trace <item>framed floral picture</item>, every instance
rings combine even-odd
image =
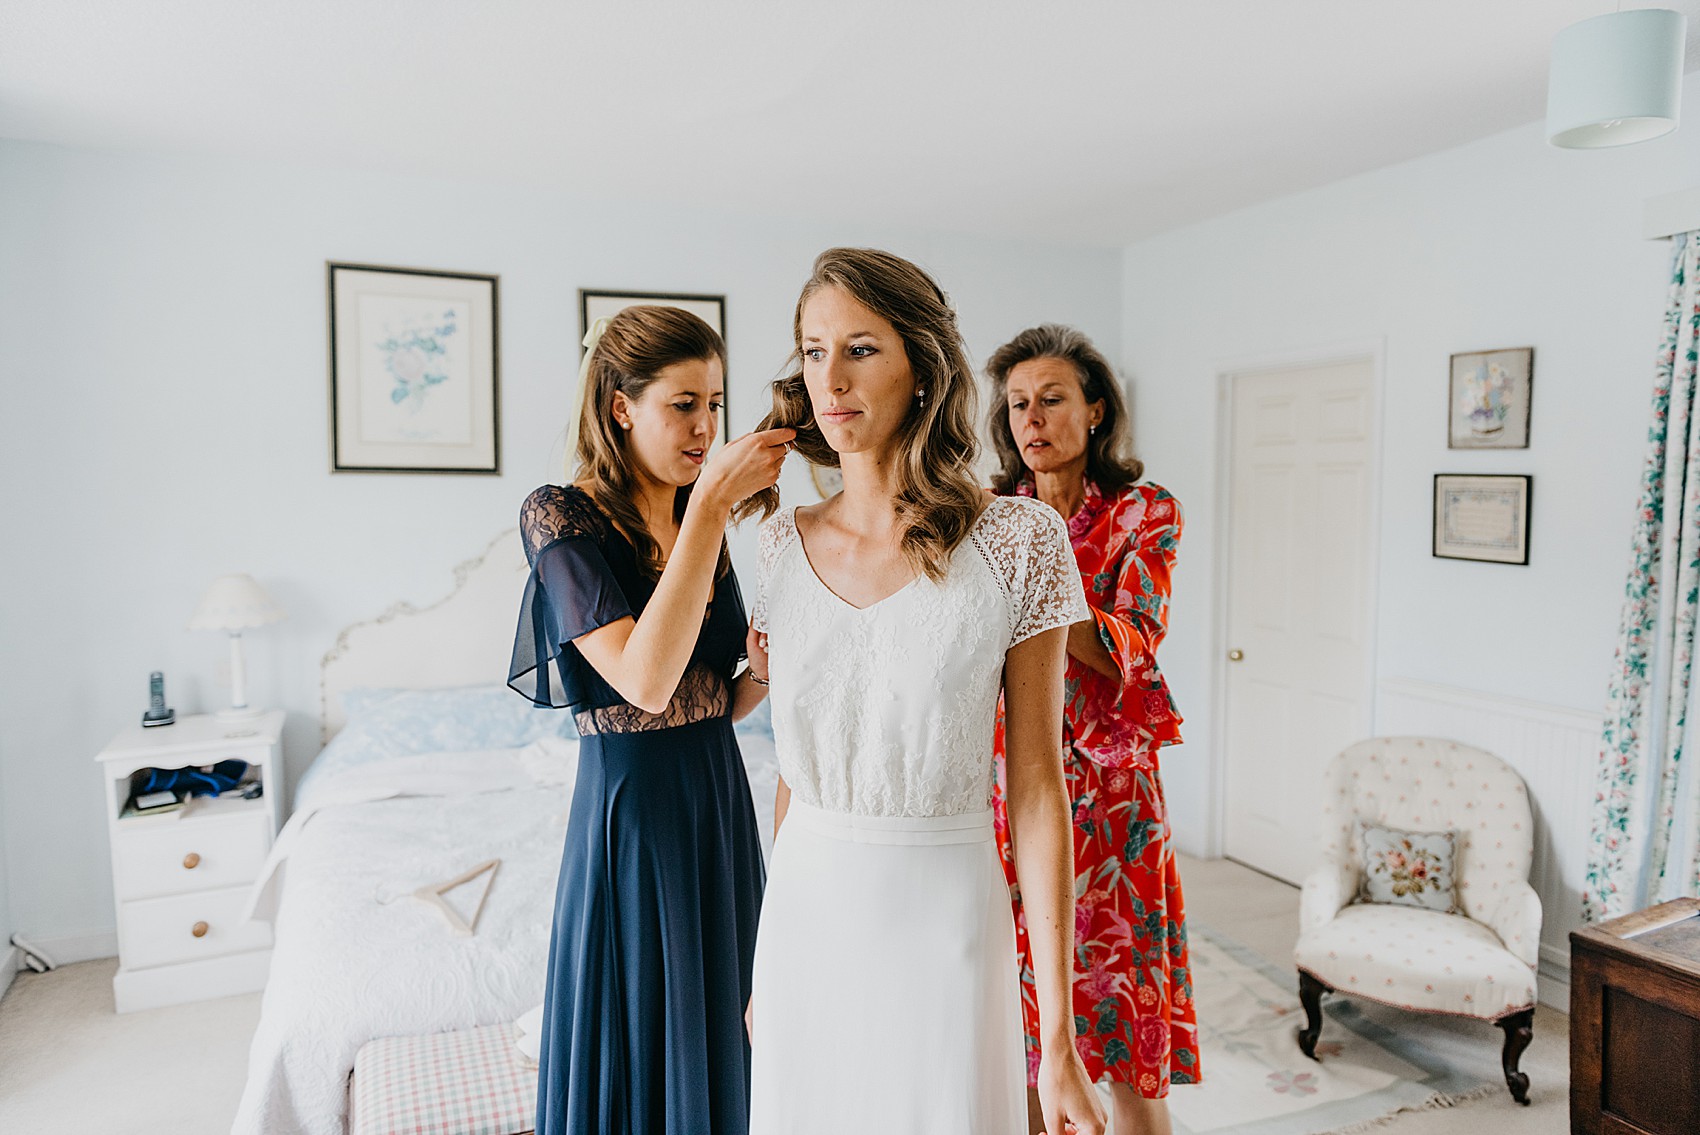
[[[1434,474],[1434,484],[1432,556],[1519,565],[1529,564],[1529,527],[1533,477],[1525,475]]]
[[[1462,449],[1528,448],[1534,348],[1518,348],[1456,354],[1450,358],[1449,448]]]
[[[332,472],[500,473],[498,279],[493,275],[329,262],[328,266],[330,447]]]
[[[696,315],[726,339],[725,295],[678,293],[660,293],[579,289],[580,315],[579,334],[581,343],[595,319],[614,316],[626,307],[637,305],[658,305],[676,307]],[[727,401],[723,400],[720,418],[722,444],[730,438],[730,420]]]

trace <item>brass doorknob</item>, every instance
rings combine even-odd
[[[182,864],[185,869],[193,869],[197,867],[201,861],[201,857],[196,852],[189,852],[183,860]]]
[[[208,923],[204,921],[199,921],[194,924],[191,930],[192,935],[197,938],[205,937],[209,929]]]
[[[1228,653],[1228,657],[1230,661],[1238,662],[1243,660],[1244,654],[1241,649],[1231,649]]]

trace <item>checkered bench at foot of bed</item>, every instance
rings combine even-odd
[[[537,1069],[514,1048],[517,1029],[511,1023],[424,1036],[381,1038],[368,1042],[357,1052],[350,1090],[349,1135],[529,1135],[534,1127]]]

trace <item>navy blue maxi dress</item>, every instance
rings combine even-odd
[[[531,564],[508,683],[539,705],[573,708],[582,740],[558,888],[548,967],[537,1104],[536,1135],[745,1135],[749,1109],[749,1050],[744,1030],[764,872],[750,787],[729,718],[732,672],[743,656],[746,617],[736,579],[729,568],[719,577],[687,671],[668,710],[653,715],[627,703],[584,659],[571,640],[603,625],[641,613],[656,585],[639,570],[635,550],[582,489],[545,486],[532,493],[521,510],[522,535]]]

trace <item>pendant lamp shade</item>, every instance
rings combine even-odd
[[[1626,145],[1659,137],[1677,127],[1684,53],[1685,19],[1681,12],[1664,9],[1637,9],[1598,16],[1564,28],[1553,40],[1549,78],[1547,132],[1549,143],[1562,148],[1587,149]]]

